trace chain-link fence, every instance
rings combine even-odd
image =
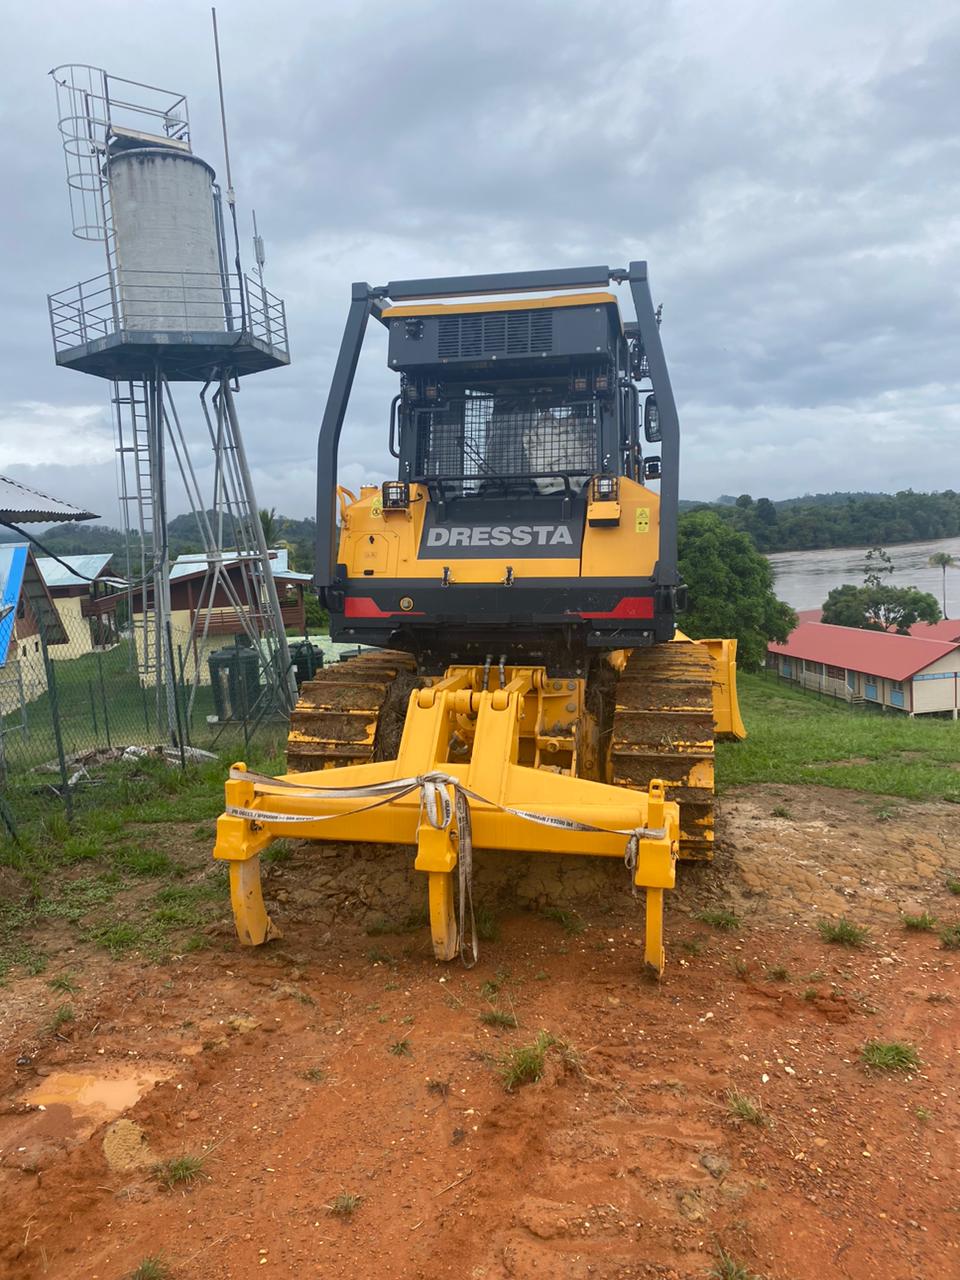
[[[102,619],[86,616],[79,599],[57,602],[57,616],[37,617],[29,608],[7,619],[6,654],[0,666],[0,828],[15,829],[17,812],[41,796],[66,808],[69,817],[75,798],[94,769],[108,761],[137,758],[147,753],[164,755],[171,767],[185,767],[213,756],[236,757],[254,750],[259,757],[283,751],[288,723],[257,650],[233,636],[220,636],[199,644],[189,630],[174,629],[171,635],[177,678],[159,681],[142,651],[139,636],[128,628],[103,629]],[[298,684],[326,660],[336,661],[339,648],[320,635],[288,639]]]

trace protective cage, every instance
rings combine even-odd
[[[595,399],[572,400],[557,394],[524,395],[469,391],[463,398],[449,399],[441,408],[416,410],[414,416],[417,479],[449,481],[462,495],[482,493],[504,481],[517,481],[533,492],[557,493],[601,470],[601,403]]]

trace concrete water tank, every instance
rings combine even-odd
[[[117,276],[122,328],[143,331],[225,331],[225,310],[213,191],[214,171],[206,162],[191,154],[158,147],[146,147],[114,152],[106,164],[116,250]]]

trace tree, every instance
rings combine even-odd
[[[948,567],[958,567],[958,560],[952,555],[945,552],[936,552],[929,557],[928,564],[932,567],[940,567],[942,571],[942,601],[943,617],[947,618],[946,589],[946,571]]]
[[[699,511],[682,515],[679,525],[679,558],[682,575],[688,586],[689,600],[688,610],[681,620],[682,629],[695,638],[715,636],[736,638],[738,642],[738,660],[746,669],[757,669],[764,664],[768,641],[784,642],[798,621],[791,607],[776,598],[773,589],[773,573],[769,563],[746,533],[737,530],[713,512]]]
[[[862,587],[846,584],[832,590],[824,603],[822,617],[823,623],[879,631],[895,630],[899,634],[908,635],[910,627],[919,621],[934,623],[940,619],[940,610],[935,597],[914,587],[899,588],[882,585],[866,585]]]
[[[269,548],[274,547],[280,531],[281,520],[278,519],[275,507],[269,510],[259,509],[259,518],[266,543]]]
[[[891,557],[881,546],[875,546],[866,553],[864,568],[864,588],[882,588],[884,584],[884,578],[894,573],[894,567]]]
[[[307,591],[304,596],[305,608],[305,623],[308,630],[312,632],[324,632],[328,629],[329,619],[327,612],[322,606],[318,597],[311,591]]]
[[[763,524],[772,525],[776,524],[778,519],[777,509],[772,501],[764,497],[760,497],[756,503],[756,512],[758,520]]]

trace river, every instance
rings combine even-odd
[[[867,548],[836,548],[832,549],[770,554],[768,558],[774,570],[776,594],[797,610],[821,607],[830,590],[845,583],[862,585]],[[885,548],[893,563],[894,571],[886,580],[893,586],[915,586],[934,595],[942,607],[942,569],[928,565],[929,556],[942,550],[960,559],[960,537],[940,540],[893,545]],[[946,573],[947,615],[953,618],[960,616],[960,568],[948,568]]]

